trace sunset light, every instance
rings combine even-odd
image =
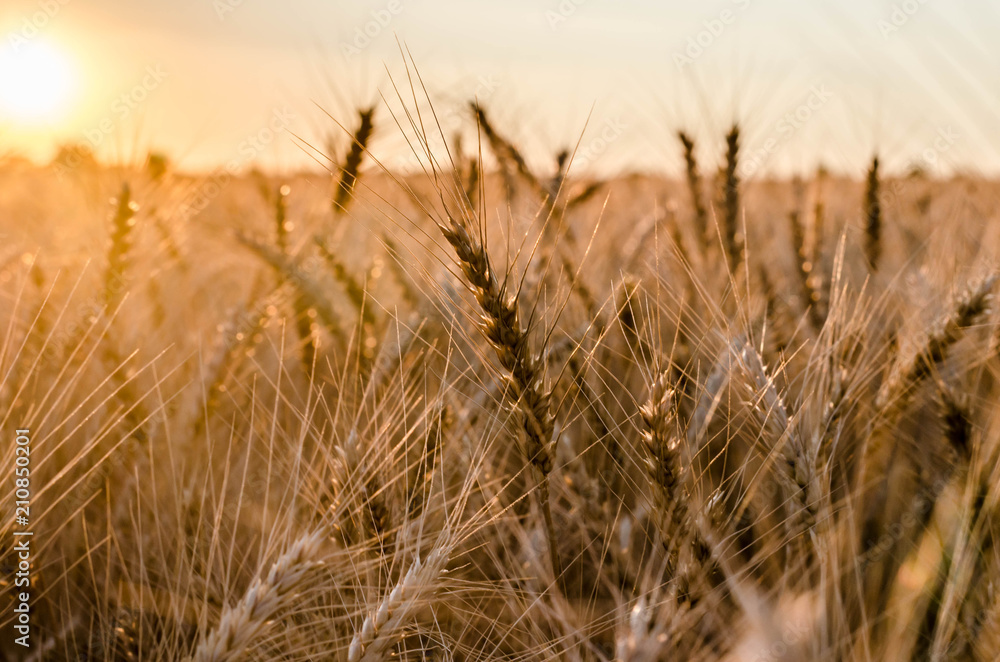
[[[26,43],[8,44],[0,52],[0,121],[29,125],[47,124],[64,118],[68,113],[76,88],[76,75],[68,57],[55,46],[45,41],[38,40]]]

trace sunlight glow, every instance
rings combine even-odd
[[[54,45],[39,39],[16,45],[9,45],[0,50],[0,119],[26,125],[48,124],[63,118],[68,114],[76,86],[76,74],[66,55]]]

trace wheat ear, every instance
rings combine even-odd
[[[592,198],[606,183],[599,180],[588,184],[578,193],[569,198],[565,206],[567,212],[582,205]]]
[[[352,304],[356,307],[366,323],[371,321],[368,317],[372,314],[370,305],[366,304],[367,294],[363,285],[349,272],[344,264],[340,259],[320,238],[316,237],[314,241],[321,255],[331,270],[335,279],[340,282]]]
[[[822,185],[823,177],[822,172],[817,175],[816,192],[816,197],[813,205],[811,241],[808,247],[808,259],[812,266],[808,282],[810,289],[819,297],[814,305],[819,307],[820,314],[825,322],[830,312],[830,288],[832,277],[824,278],[822,267],[826,218],[825,207],[822,196]]]
[[[463,274],[472,288],[478,303],[484,313],[483,328],[485,335],[494,348],[500,363],[506,373],[511,398],[521,410],[526,441],[524,451],[525,457],[537,471],[540,477],[537,491],[547,533],[553,572],[558,579],[561,573],[549,495],[548,477],[553,468],[553,442],[554,422],[550,407],[551,392],[543,389],[541,368],[537,357],[531,353],[528,333],[521,327],[517,297],[508,296],[505,286],[498,281],[486,250],[480,241],[474,238],[463,225],[449,217],[449,226],[439,225],[440,231],[456,252]]]
[[[200,644],[191,660],[195,662],[219,662],[238,659],[256,636],[260,634],[275,615],[295,602],[298,590],[303,584],[309,570],[316,565],[324,536],[319,531],[300,537],[276,560],[265,578],[257,577],[237,604],[224,610],[218,625]]]
[[[814,266],[805,238],[805,231],[799,211],[792,211],[788,216],[793,248],[795,255],[803,301],[803,305],[807,308],[810,321],[816,331],[820,330],[825,322],[820,309],[821,294],[815,289],[815,280],[812,274]]]
[[[469,105],[479,126],[485,134],[492,150],[502,165],[512,163],[517,171],[531,186],[540,195],[546,195],[546,188],[531,171],[519,150],[508,140],[499,134],[489,119],[484,108],[477,102],[473,101]]]
[[[130,187],[127,182],[122,184],[121,190],[115,204],[115,212],[112,220],[108,256],[108,264],[104,284],[102,299],[106,306],[110,309],[120,302],[123,290],[125,273],[128,262],[128,255],[132,241],[132,232],[135,222],[134,217],[138,207],[131,199]]]
[[[297,297],[294,302],[295,321],[296,331],[302,344],[301,361],[306,374],[312,374],[318,347],[316,335],[314,331],[310,309],[301,297]],[[276,245],[281,255],[288,255],[288,234],[292,224],[287,219],[287,198],[291,189],[286,185],[281,185],[275,192],[274,198],[276,231]]]
[[[287,185],[282,185],[277,188],[274,196],[275,218],[276,244],[281,252],[288,253],[288,234],[292,224],[287,219],[287,198],[290,192],[290,187]]]
[[[420,600],[434,589],[437,578],[443,570],[448,558],[447,548],[437,547],[423,561],[418,557],[403,576],[380,602],[374,611],[365,618],[360,629],[356,632],[349,646],[347,656],[348,662],[362,662],[386,659],[385,652],[392,643],[398,641],[398,634],[415,609],[420,606]]]
[[[323,288],[308,272],[305,265],[295,257],[282,254],[271,247],[247,236],[237,234],[236,237],[239,242],[253,251],[296,288],[298,295],[296,299],[296,308],[314,309],[330,331],[340,338],[342,334],[338,316],[330,304]]]
[[[712,547],[706,533],[715,524],[714,507],[711,498],[707,505],[708,513],[704,516],[694,510],[683,479],[680,452],[681,439],[676,427],[677,417],[675,390],[669,386],[670,370],[659,371],[649,387],[649,396],[639,412],[643,422],[642,437],[646,471],[652,485],[655,524],[660,530],[663,545],[667,553],[667,570],[676,580],[677,599],[696,603],[706,595],[717,569],[712,558]]]
[[[960,339],[963,329],[973,325],[986,314],[990,306],[993,289],[1000,275],[994,274],[982,280],[978,285],[970,286],[958,299],[949,314],[940,320],[928,335],[920,351],[906,364],[897,371],[895,377],[886,381],[877,398],[877,405],[883,409],[893,405],[898,410],[902,409],[909,400],[915,387],[919,385],[934,369],[944,361],[950,348]]]
[[[872,160],[867,174],[864,201],[864,211],[866,224],[865,255],[872,269],[876,269],[881,255],[882,213],[880,199],[879,160],[876,155]]]
[[[694,210],[697,229],[700,237],[706,238],[707,232],[707,212],[702,195],[702,186],[695,153],[695,142],[685,131],[679,131],[678,136],[683,148],[684,153],[686,180],[691,199],[692,206]]]
[[[741,261],[742,248],[738,239],[739,211],[739,178],[737,173],[740,144],[740,128],[735,122],[726,136],[726,148],[722,197],[723,221],[723,240],[731,272],[735,273],[737,268]]]
[[[779,457],[777,471],[780,481],[787,495],[785,502],[788,514],[784,524],[790,539],[813,528],[816,521],[818,503],[823,491],[816,469],[817,451],[815,446],[807,445],[799,434],[796,424],[776,386],[773,377],[768,374],[758,351],[745,341],[738,351],[736,345],[732,346],[734,352],[738,352],[737,360],[757,392],[753,410],[762,420],[762,426],[772,447],[777,451]]]
[[[366,285],[359,281],[347,268],[337,255],[319,238],[315,238],[315,243],[321,255],[329,267],[334,277],[343,287],[348,298],[357,310],[359,315],[359,348],[361,352],[361,358],[366,371],[374,357],[374,352],[377,342],[374,336],[376,323],[375,312],[375,307],[368,292]]]
[[[685,492],[681,483],[681,468],[678,445],[680,440],[673,427],[676,422],[674,390],[669,387],[669,371],[662,371],[650,385],[648,399],[640,408],[640,415],[644,425],[641,434],[645,456],[645,467],[653,488],[653,505],[658,515],[657,524],[660,528],[664,544],[671,548],[670,552],[672,565],[676,566],[678,549],[669,543],[676,536],[683,536],[688,527],[685,521],[688,506]]]
[[[375,110],[374,106],[359,111],[359,125],[352,138],[352,144],[346,156],[344,165],[341,169],[341,176],[336,191],[333,204],[333,209],[335,213],[345,212],[353,197],[364,155],[374,129],[373,119]]]
[[[939,395],[940,415],[946,438],[949,446],[955,453],[959,461],[966,465],[972,461],[972,445],[973,431],[972,414],[967,397],[942,384],[939,388]]]
[[[237,234],[237,239],[243,244],[272,266],[279,275],[294,288],[295,295],[292,301],[292,306],[295,317],[296,330],[303,345],[300,359],[305,373],[311,376],[315,365],[318,346],[318,335],[313,323],[313,316],[318,316],[329,332],[342,342],[344,337],[337,313],[331,305],[320,283],[315,280],[300,260],[246,236]]]

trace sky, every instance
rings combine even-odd
[[[625,0],[177,0],[4,0],[0,13],[0,152],[45,161],[59,144],[84,143],[110,163],[140,163],[149,150],[163,151],[184,170],[209,170],[224,164],[291,170],[325,163],[328,143],[341,149],[358,108],[379,101],[372,152],[391,167],[411,167],[414,161],[389,109],[401,112],[400,93],[413,105],[402,49],[411,57],[447,133],[473,130],[464,103],[476,97],[539,168],[549,167],[561,148],[575,149],[577,171],[680,170],[676,130],[693,132],[708,162],[721,155],[723,133],[736,120],[743,128],[744,176],[803,174],[820,165],[850,174],[861,173],[877,151],[889,170],[923,169],[941,175],[957,172],[1000,173],[1000,134],[995,109],[1000,107],[1000,4],[976,0],[797,0],[711,0],[704,2]]]

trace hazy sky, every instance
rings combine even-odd
[[[918,163],[933,170],[1000,171],[1000,45],[1000,4],[978,0],[841,0],[713,0],[706,2],[655,2],[636,0],[359,0],[266,2],[262,0],[4,0],[0,13],[0,52],[45,43],[64,55],[77,86],[61,117],[35,125],[0,115],[0,153],[14,151],[44,159],[58,141],[90,142],[104,158],[138,162],[150,147],[162,149],[187,168],[206,168],[226,160],[292,169],[313,159],[292,135],[320,148],[336,126],[323,112],[352,125],[354,109],[377,98],[378,90],[394,98],[390,78],[403,87],[407,77],[396,39],[409,49],[449,130],[462,118],[461,103],[476,94],[504,129],[540,164],[562,146],[580,144],[580,167],[678,169],[680,162],[674,132],[683,127],[699,136],[707,160],[721,149],[721,135],[734,118],[745,125],[746,173],[804,171],[821,161],[839,171],[860,172],[874,149],[882,153],[890,167],[902,169]],[[399,132],[382,109],[374,151],[390,162],[406,158]],[[267,138],[269,124],[281,135],[248,146],[248,138]]]

